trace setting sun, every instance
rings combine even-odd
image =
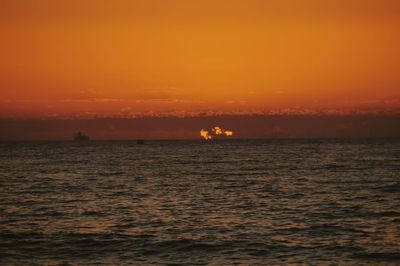
[[[218,126],[212,127],[210,131],[202,129],[200,131],[200,136],[204,138],[206,140],[210,140],[214,138],[219,136],[220,137],[226,136],[227,137],[233,136],[233,131],[229,130],[225,130]]]

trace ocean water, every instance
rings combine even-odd
[[[199,141],[147,141],[143,146],[130,141],[120,142],[0,142],[0,265],[75,265],[102,264],[106,265],[125,264],[135,265],[196,264],[228,265],[237,264],[269,265],[280,264],[367,264],[400,265],[400,141],[392,140],[235,140],[207,142]]]

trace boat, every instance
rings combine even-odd
[[[144,141],[142,139],[138,139],[140,140],[137,140],[137,144],[144,144]]]
[[[84,133],[80,131],[79,130],[75,136],[74,135],[74,140],[77,141],[88,141],[90,140],[89,136]]]

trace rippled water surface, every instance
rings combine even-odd
[[[0,264],[24,264],[29,263],[53,265],[62,263],[77,264],[166,264],[170,263],[197,264],[275,264],[302,263],[325,264],[329,263],[348,264],[400,264],[400,141],[362,140],[340,141],[328,140],[302,141],[298,140],[260,141],[219,141],[207,143],[198,141],[150,141],[138,146],[135,142],[28,142],[0,143]]]

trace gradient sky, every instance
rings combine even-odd
[[[207,114],[312,113],[317,112],[336,113],[373,112],[377,111],[396,112],[400,107],[400,0],[336,0],[332,1],[310,0],[209,0],[195,1],[173,0],[124,0],[114,1],[92,0],[0,0],[0,118],[18,118],[123,117],[165,115],[189,116]]]

